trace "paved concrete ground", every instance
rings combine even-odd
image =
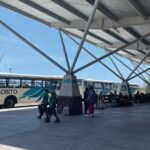
[[[150,104],[145,105],[137,105],[132,107],[116,108],[109,108],[102,110],[96,110],[95,118],[90,118],[82,116],[75,116],[71,117],[65,116],[61,116],[61,123],[57,124],[53,122],[54,117],[50,123],[46,123],[42,120],[36,120],[37,112],[36,108],[22,110],[10,111],[4,111],[0,110],[0,150],[21,150],[25,149],[32,150],[150,150]]]

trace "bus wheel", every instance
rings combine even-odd
[[[4,106],[7,108],[13,108],[15,104],[15,102],[13,98],[7,98],[5,101]]]

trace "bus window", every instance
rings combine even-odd
[[[45,81],[45,87],[48,88],[56,88],[57,82],[57,80],[53,79],[51,80],[49,80]]]
[[[45,86],[46,88],[50,87],[50,81],[45,80],[47,81],[45,81]]]
[[[112,87],[112,83],[109,83],[109,89],[113,88]]]
[[[87,83],[87,87],[94,86],[94,82],[88,81]]]
[[[34,84],[35,87],[39,87],[43,86],[43,80],[36,80],[35,79]]]
[[[31,87],[35,87],[35,80],[33,78],[31,81]]]
[[[99,83],[97,82],[94,83],[94,88],[97,89],[99,89]]]
[[[12,87],[10,88],[15,87],[17,88],[20,87],[20,79],[9,79],[8,82],[8,87]]]
[[[110,90],[111,90],[115,89],[113,87],[113,83],[110,83]]]
[[[99,83],[99,89],[102,89],[103,87],[102,83],[100,81]]]
[[[0,87],[3,87],[1,88],[6,87],[6,79],[0,79]]]
[[[22,85],[23,88],[27,88],[32,86],[31,82],[32,84],[31,80],[22,80],[21,84],[22,83],[21,87]]]
[[[112,83],[111,86],[111,90],[116,91],[118,87],[118,85],[116,83]]]
[[[101,84],[100,88],[103,89],[104,89],[104,83],[102,81]]]
[[[108,83],[104,83],[104,88],[108,89],[106,88],[108,88]]]
[[[109,83],[105,83],[105,88],[110,89],[111,88],[111,84]]]

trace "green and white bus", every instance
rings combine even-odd
[[[0,73],[0,105],[2,105],[5,107],[11,108],[15,106],[15,104],[30,105],[34,105],[39,103],[38,99],[42,94],[44,92],[44,88],[51,88],[56,87],[54,88],[58,91],[59,90],[61,85],[62,77],[57,76],[46,76],[22,74],[6,73]],[[28,97],[26,96],[27,94],[28,96]]]
[[[54,88],[59,96],[59,91],[61,86],[62,78],[64,77],[60,76],[56,76],[36,75],[25,74],[5,73],[0,73],[0,105],[2,105],[5,107],[11,108],[15,106],[15,104],[28,105],[37,105],[40,103],[41,97],[44,92],[45,87],[46,88],[50,90]],[[78,84],[81,96],[83,96],[84,91],[86,87],[91,86],[93,86],[97,94],[102,93],[103,95],[107,95],[111,92],[112,92],[116,91],[119,85],[119,83],[111,81],[102,80],[84,79],[78,79]],[[137,90],[139,90],[139,86],[136,84],[130,84],[131,89],[134,88],[134,92]]]

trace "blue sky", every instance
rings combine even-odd
[[[0,55],[4,54],[2,61],[0,63],[0,72],[9,72],[10,70],[15,73],[33,74],[48,75],[64,75],[64,72],[62,71],[35,51],[2,26],[0,24]],[[54,29],[23,16],[16,13],[0,7],[0,19],[6,23],[43,51],[66,68],[67,68],[60,39],[59,32],[55,29]],[[118,78],[97,62],[96,64],[89,67],[76,74],[78,78],[90,78],[100,80],[109,80],[113,81],[122,82]],[[77,51],[78,47],[73,41],[69,39],[64,35],[63,35],[70,63],[71,65]],[[77,68],[93,60],[93,58],[87,54],[82,50],[75,68]],[[88,43],[84,43],[84,47],[85,47],[96,56],[99,57],[105,53],[103,50]],[[129,75],[130,71],[121,65],[117,63],[117,65],[125,77]],[[114,70],[116,69],[114,67],[108,58],[102,61],[105,63]],[[144,82],[139,79],[140,78],[136,78],[130,82],[137,83],[142,86]],[[133,68],[126,59],[122,58],[121,59],[132,68]]]

